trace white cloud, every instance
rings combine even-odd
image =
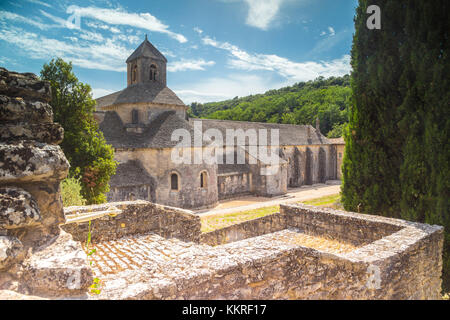
[[[109,25],[94,22],[90,21],[85,24],[88,26],[88,27],[111,31],[113,33],[120,33],[120,29],[117,28],[112,26],[107,26]]]
[[[204,37],[202,40],[204,44],[222,49],[228,52],[230,57],[227,64],[232,68],[250,71],[261,70],[276,72],[278,74],[292,81],[305,81],[312,80],[320,76],[328,77],[333,76],[340,76],[350,72],[350,55],[345,55],[339,59],[328,61],[321,61],[317,62],[313,61],[299,62],[295,62],[288,59],[271,54],[252,54],[248,53],[234,45],[227,42],[219,42],[208,37]]]
[[[114,93],[114,91],[112,90],[100,88],[92,88],[92,94],[94,99],[108,95]]]
[[[335,46],[336,46],[343,41],[347,39],[350,40],[349,37],[349,31],[345,29],[331,35],[324,37],[318,41],[310,52],[311,57],[312,56],[325,52],[331,52]]]
[[[320,34],[320,36],[324,36],[328,34],[330,37],[337,35],[336,34],[336,33],[333,27],[330,26],[326,29],[328,29],[328,33],[326,31],[322,31]]]
[[[209,78],[183,85],[183,88],[173,90],[186,104],[194,102],[205,102],[222,100],[232,98],[236,96],[244,96],[252,94],[262,93],[277,86],[282,86],[283,84],[275,84],[265,77],[261,77],[256,75],[240,74],[232,74],[225,78]]]
[[[127,12],[122,9],[111,9],[92,7],[80,7],[73,5],[67,8],[67,13],[72,14],[76,16],[90,18],[101,21],[108,24],[115,25],[122,25],[135,27],[154,32],[164,33],[175,39],[181,43],[187,42],[187,39],[183,35],[175,33],[169,30],[167,25],[164,24],[155,17],[148,13],[131,13]]]
[[[52,6],[49,4],[41,1],[35,0],[26,0],[31,3],[37,4],[51,8]]]
[[[328,28],[328,29],[330,33],[330,36],[334,36],[335,34],[335,32],[334,27],[333,29],[330,25]]]
[[[169,72],[173,72],[191,70],[205,70],[204,67],[207,66],[211,66],[215,64],[215,62],[213,61],[206,61],[202,59],[198,59],[200,60],[182,60],[173,62],[168,64],[167,69]]]
[[[111,39],[106,39],[103,43],[82,42],[69,42],[52,39],[31,32],[27,32],[19,28],[9,26],[7,27],[0,27],[0,39],[16,45],[21,48],[21,52],[27,54],[29,58],[50,60],[51,58],[60,57],[68,61],[72,61],[73,64],[84,68],[122,72],[126,71],[125,61],[132,51],[121,45]]]
[[[268,29],[270,24],[273,20],[278,12],[283,0],[264,0],[266,1],[258,0],[244,0],[249,7],[246,23],[251,26],[264,30]]]
[[[203,32],[203,30],[197,27],[194,27],[193,30],[199,34],[202,34]]]
[[[0,10],[0,20],[7,20],[22,23],[28,24],[32,26],[36,27],[42,30],[46,30],[50,28],[52,26],[38,22],[33,19],[22,16],[11,12],[5,11]]]
[[[60,27],[66,27],[67,23],[67,20],[61,18],[53,15],[41,9],[40,10],[41,14],[53,21]]]

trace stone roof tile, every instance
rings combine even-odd
[[[144,103],[166,104],[169,105],[185,106],[185,105],[172,90],[165,86],[154,83],[144,83],[142,84],[137,84],[131,85],[122,90],[96,99],[97,105],[97,109],[104,107],[123,104]]]

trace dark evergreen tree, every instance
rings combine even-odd
[[[400,211],[403,218],[410,220],[442,225],[446,228],[444,247],[444,266],[443,270],[444,290],[450,290],[450,217],[448,201],[450,194],[450,150],[449,146],[450,118],[450,86],[449,33],[450,27],[448,16],[450,7],[447,1],[425,1],[415,0],[409,2],[405,10],[406,18],[404,28],[405,35],[407,40],[402,47],[403,65],[402,84],[401,84],[403,100],[401,107],[404,116],[399,125],[400,130],[405,139],[403,154],[404,160],[400,169],[400,179],[402,190],[400,205]]]
[[[350,122],[346,134],[346,149],[343,168],[342,200],[346,209],[382,214],[388,216],[399,216],[396,204],[400,199],[401,190],[398,180],[402,160],[401,149],[404,140],[399,135],[397,125],[401,118],[399,107],[402,102],[399,86],[402,68],[402,62],[399,45],[404,39],[404,35],[400,32],[404,18],[403,2],[394,0],[388,1],[374,1],[360,0],[356,13],[351,65],[353,69],[351,83],[353,94],[353,99],[349,117]],[[373,4],[380,6],[382,14],[381,18],[382,26],[381,30],[371,30],[367,28],[366,23],[368,16],[366,12],[367,6]]]
[[[355,19],[355,31],[352,50],[352,81],[353,99],[349,117],[350,121],[346,135],[346,150],[343,167],[342,201],[346,209],[385,215],[445,226],[444,261],[444,290],[450,290],[450,221],[448,201],[450,194],[449,183],[450,179],[449,168],[450,91],[449,80],[450,66],[448,48],[450,27],[448,18],[449,6],[447,0],[431,1],[412,0],[408,1],[387,0],[374,1],[360,0]],[[381,9],[381,30],[370,30],[365,26],[368,15],[366,11],[367,5],[377,4]]]

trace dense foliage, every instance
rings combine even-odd
[[[81,206],[86,204],[86,201],[81,194],[82,186],[80,180],[71,177],[64,179],[61,183],[61,195],[64,207],[73,206]]]
[[[51,104],[54,114],[54,121],[60,123],[64,129],[64,139],[61,146],[71,166],[69,175],[81,181],[82,188],[81,192],[88,204],[106,202],[105,193],[109,191],[109,179],[115,172],[114,152],[111,146],[107,145],[102,133],[98,130],[98,126],[93,115],[95,104],[91,94],[91,89],[89,85],[79,82],[72,70],[72,65],[59,58],[53,60],[48,64],[44,64],[41,74],[41,79],[50,81],[52,92]]]
[[[444,258],[444,290],[450,290],[450,218],[448,201],[450,194],[450,176],[449,172],[450,154],[448,139],[450,130],[449,41],[449,3],[445,0],[436,1],[360,0],[355,19],[355,31],[352,50],[352,82],[353,102],[349,113],[350,123],[345,135],[346,147],[343,168],[342,202],[347,210],[356,210],[445,226]],[[366,26],[366,7],[374,4],[381,8],[381,30],[369,30]]]
[[[191,104],[189,113],[191,117],[195,117],[215,119],[293,124],[310,124],[314,126],[317,116],[320,121],[321,132],[326,135],[331,131],[333,137],[341,137],[342,129],[348,121],[348,110],[351,93],[349,75],[342,77],[333,77],[326,79],[321,77],[313,81],[301,82],[289,87],[268,91],[264,94],[252,95],[240,98],[236,97],[230,100],[202,104],[196,103]]]

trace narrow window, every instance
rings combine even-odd
[[[132,83],[136,83],[137,81],[137,65],[134,65],[132,72]]]
[[[156,79],[157,70],[155,65],[152,64],[150,67],[150,80],[155,81]]]
[[[206,172],[202,172],[200,175],[200,187],[202,188],[206,188],[207,186],[207,174]]]
[[[172,173],[174,174],[171,174],[171,190],[178,190],[178,175],[176,173]]]
[[[134,109],[132,111],[132,124],[138,124],[139,120],[139,117],[138,110]]]

